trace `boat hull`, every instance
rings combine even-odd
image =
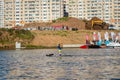
[[[79,47],[83,49],[94,48],[102,48],[98,45],[94,45],[90,44],[92,45],[83,45]]]

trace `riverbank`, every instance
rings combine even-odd
[[[15,37],[13,36],[17,33],[12,33],[14,34],[10,35],[7,33],[6,34],[8,38],[8,40],[7,40],[6,36],[1,37],[3,42],[4,40],[3,41],[4,37],[6,41],[11,41],[12,42],[1,43],[0,46],[1,49],[15,49],[15,43],[13,43],[17,40],[21,41],[22,47],[26,47],[26,49],[39,49],[43,48],[41,49],[46,48],[56,48],[56,47],[58,44],[59,42],[61,45],[66,44],[85,44],[86,37],[86,33],[89,37],[90,41],[92,41],[92,38],[93,32],[100,32],[101,34],[102,39],[104,39],[104,34],[106,31],[110,33],[111,31],[112,33],[112,31],[116,33],[120,32],[120,31],[112,30],[86,30],[70,31],[43,31],[35,30],[33,31],[29,31],[32,32],[28,34],[24,34],[24,38],[23,38],[15,36]],[[25,37],[29,35],[30,34],[34,36],[30,38],[25,38]],[[12,35],[12,40],[11,38]],[[23,34],[22,35],[23,37]]]
[[[39,46],[49,47],[53,47],[57,46],[58,43],[62,44],[60,45],[67,44],[85,44],[86,42],[86,35],[87,33],[91,42],[93,38],[92,35],[93,37],[93,32],[100,32],[101,34],[101,38],[104,39],[104,34],[106,31],[110,33],[111,31],[112,33],[112,31],[116,33],[120,32],[120,31],[112,30],[80,30],[78,31],[31,31],[34,36],[35,36],[33,40],[31,41],[30,45]]]

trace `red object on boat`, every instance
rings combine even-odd
[[[89,48],[86,46],[88,45],[83,45],[81,46],[80,47],[80,48],[85,49]]]

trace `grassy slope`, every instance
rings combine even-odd
[[[85,44],[85,39],[86,41],[85,37],[87,33],[88,34],[90,38],[90,40],[92,40],[92,36],[93,32],[97,32],[99,31],[98,30],[97,31],[93,30],[95,31],[91,30],[87,30],[71,31],[30,31],[32,32],[28,31],[20,30],[21,31],[17,30],[0,30],[0,47],[4,47],[3,48],[7,46],[13,46],[15,45],[15,41],[19,41],[22,42],[22,45],[27,46],[28,46],[28,48],[34,47],[35,48],[53,47],[57,46],[58,43],[65,44]],[[98,32],[100,32],[102,33],[102,39],[104,36],[104,32],[105,34],[106,30],[103,30],[101,31]],[[119,31],[115,31],[113,32],[117,32]],[[107,31],[110,32],[112,31]],[[39,47],[36,47],[37,46]]]
[[[90,40],[92,40],[92,35],[94,31],[97,32],[99,32],[97,31],[99,30],[95,31],[96,30],[92,31],[94,30],[81,30],[79,31],[32,31],[32,33],[33,33],[35,37],[31,43],[31,45],[41,46],[45,46],[50,47],[51,46],[55,46],[59,43],[64,44],[85,44],[85,39],[86,41],[85,37],[87,33],[90,37]],[[104,34],[106,31],[107,30],[101,30],[103,31],[99,31],[101,33],[102,35],[102,39],[104,39]],[[110,32],[112,31],[107,31],[109,32]],[[118,31],[113,31],[116,32]]]

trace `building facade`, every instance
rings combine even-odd
[[[6,28],[10,28],[15,26],[15,4],[14,0],[4,0],[4,27]]]
[[[114,21],[113,21],[115,25],[120,27],[120,0],[114,0]]]
[[[74,17],[80,19],[86,19],[90,20],[93,17],[97,17],[101,19],[107,23],[112,24],[119,28],[120,26],[120,1],[118,0],[0,0],[0,27],[10,28],[15,26],[17,25],[22,26],[26,23],[33,22],[51,22],[53,20],[57,20],[55,19],[60,18],[64,16]]]
[[[63,9],[63,1],[61,0],[4,0],[4,17],[5,15],[4,25],[6,28],[10,28],[16,26],[16,25],[21,26],[22,26],[26,23],[33,22],[51,22],[51,21],[61,17],[63,17],[64,14]]]
[[[4,26],[4,1],[2,0],[0,0],[0,28],[3,28]]]

